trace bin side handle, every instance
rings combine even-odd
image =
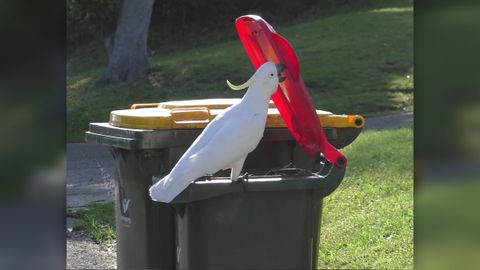
[[[346,166],[341,168],[330,163],[323,155],[319,155],[317,161],[320,166],[319,172],[313,173],[325,179],[325,187],[322,191],[322,196],[326,197],[338,188],[343,179],[345,174]]]

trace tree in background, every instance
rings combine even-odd
[[[101,77],[95,82],[94,86],[99,86],[107,84],[111,82],[132,82],[139,77],[144,75],[148,72],[150,65],[147,48],[148,35],[154,0],[123,0],[121,10],[114,37],[109,37],[105,39],[105,46],[107,50],[108,58],[108,67]]]

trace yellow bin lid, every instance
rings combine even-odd
[[[199,129],[203,128],[212,120],[226,108],[241,101],[237,98],[229,99],[212,99],[172,101],[160,103],[151,103],[133,104],[130,109],[111,111],[109,123],[113,126],[136,129],[159,130],[188,129]],[[327,111],[317,110],[317,114],[323,127],[330,128],[344,128],[348,127],[357,128],[362,128],[365,122],[363,117],[359,115],[336,115]],[[286,125],[274,103],[270,101],[266,126],[268,128],[286,128]]]

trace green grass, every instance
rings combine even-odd
[[[77,218],[73,225],[73,229],[78,230],[82,230],[86,231],[89,236],[98,244],[102,244],[110,240],[115,239],[115,228],[114,203],[95,203],[90,205],[84,210],[76,210],[78,211],[67,210],[67,216]]]
[[[411,111],[413,102],[413,10],[411,1],[378,1],[378,7],[348,12],[324,18],[319,18],[288,26],[275,27],[277,31],[289,40],[296,50],[302,67],[302,75],[318,109],[331,110],[339,114],[353,114],[374,115],[402,111]],[[231,97],[241,97],[242,93],[230,91],[225,83],[226,78],[237,83],[245,81],[253,73],[253,69],[241,43],[237,37],[228,41],[191,49],[184,49],[162,54],[154,54],[151,58],[152,69],[148,75],[132,84],[116,84],[94,89],[89,88],[102,73],[106,66],[106,59],[103,54],[97,50],[84,50],[81,55],[69,55],[67,66],[67,142],[82,142],[89,122],[101,122],[108,121],[110,111],[129,107],[131,103],[154,102],[182,99]],[[231,31],[235,31],[233,23]]]
[[[397,129],[384,131],[368,131],[360,135],[358,139],[351,145],[345,148],[343,152],[350,160],[346,176],[338,189],[331,195],[324,200],[320,247],[319,268],[346,268],[350,269],[367,268],[377,268],[398,269],[413,268],[413,131],[411,126]]]

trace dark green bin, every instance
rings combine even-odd
[[[202,129],[170,130],[149,130],[125,128],[113,126],[108,123],[91,123],[86,134],[86,142],[105,145],[109,147],[117,165],[116,186],[117,255],[117,267],[121,269],[174,269],[178,267],[205,268],[258,268],[266,265],[272,256],[281,256],[273,264],[274,268],[294,266],[310,268],[316,265],[317,239],[322,198],[334,189],[343,176],[343,171],[337,172],[338,178],[334,181],[323,179],[311,180],[316,176],[290,176],[279,182],[266,182],[268,189],[252,192],[257,187],[266,187],[254,177],[247,182],[241,183],[218,182],[216,177],[205,185],[198,181],[178,196],[172,205],[150,201],[148,189],[152,184],[152,175],[160,176],[168,174],[178,160],[200,133]],[[297,144],[286,128],[267,128],[259,145],[248,157],[245,163],[244,171],[258,175],[289,164],[299,169],[314,170],[318,169],[318,163],[307,156]],[[237,263],[226,266],[224,258],[229,258],[213,248],[215,242],[207,241],[206,238],[227,241],[216,245],[219,247],[236,239],[244,240],[257,238],[263,242],[257,246],[276,248],[266,242],[276,243],[282,237],[275,238],[265,233],[267,230],[284,234],[284,238],[291,246],[276,250],[262,250],[267,255],[257,258],[254,252],[245,252],[243,264]],[[332,144],[339,148],[349,144],[359,135],[361,128],[326,128],[325,131]],[[211,226],[218,219],[224,219],[225,227],[217,227],[218,235],[226,236],[229,228],[236,228],[228,238],[218,238],[214,235],[209,238]],[[227,213],[241,212],[251,222],[243,221],[244,231],[240,230],[238,220],[241,216],[237,215],[234,224],[228,225]],[[202,191],[206,199],[198,200],[198,186],[208,186],[208,191]],[[243,250],[253,242],[238,242],[235,246]],[[279,226],[269,230],[268,222]],[[298,187],[291,189],[291,183],[298,183]],[[259,214],[270,212],[270,218]],[[220,172],[217,176],[227,175],[229,172]],[[195,212],[204,215],[200,220]],[[255,230],[249,224],[260,227]],[[200,254],[211,256],[209,260]],[[240,187],[244,192],[234,191]],[[281,216],[277,209],[285,212]],[[304,187],[305,181],[311,181]],[[284,262],[288,257],[291,262]],[[252,232],[257,232],[262,235],[256,235]],[[258,208],[252,207],[259,204]]]
[[[318,252],[322,203],[322,199],[333,191],[343,179],[344,171],[333,167],[327,179],[315,175],[273,176],[254,177],[243,182],[231,183],[228,178],[198,181],[192,184],[174,200],[176,229],[176,269],[316,269]]]

